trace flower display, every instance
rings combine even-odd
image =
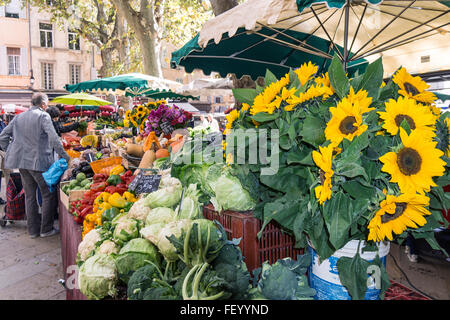
[[[150,102],[145,105],[137,105],[132,108],[132,110],[126,110],[124,117],[124,125],[127,127],[135,128],[142,132],[146,129],[145,125],[147,118],[151,111],[159,106],[159,105],[167,103],[165,100],[158,100],[160,101]]]
[[[450,199],[445,198],[443,188],[449,184],[450,148],[450,115],[442,112],[434,105],[435,95],[427,90],[430,86],[419,77],[413,77],[402,67],[388,80],[383,81],[383,67],[381,58],[369,64],[365,73],[352,77],[343,67],[336,55],[327,71],[319,74],[319,67],[309,62],[277,79],[269,70],[265,75],[265,86],[254,89],[234,89],[235,98],[244,106],[227,117],[226,140],[223,145],[227,156],[242,160],[233,150],[228,150],[234,129],[252,129],[258,132],[277,130],[276,140],[268,135],[266,150],[276,159],[277,167],[269,175],[262,172],[271,165],[266,163],[228,163],[232,167],[239,166],[256,177],[242,183],[258,183],[259,203],[253,211],[254,216],[263,220],[263,228],[273,219],[284,229],[294,235],[297,247],[304,248],[310,245],[322,259],[327,259],[352,240],[357,240],[368,250],[376,251],[380,241],[404,240],[408,234],[425,239],[435,245],[433,229],[449,225],[442,215],[450,206]],[[340,264],[339,274],[355,282],[368,278],[364,271],[351,273],[349,264],[363,259],[358,255]],[[363,299],[358,292],[348,290],[352,298]]]
[[[147,134],[153,131],[159,136],[163,131],[160,124],[165,123],[169,124],[173,129],[184,128],[190,120],[192,118],[192,114],[176,106],[177,105],[169,106],[163,102],[156,108],[150,111],[148,114],[145,130]]]

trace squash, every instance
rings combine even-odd
[[[169,151],[166,149],[160,148],[162,149],[157,150],[156,153],[156,159],[163,158],[171,156],[170,155]]]
[[[154,142],[158,148],[162,148],[161,147],[154,131],[151,131],[145,140],[143,149],[144,151],[145,152],[151,149]]]
[[[135,144],[130,143],[126,145],[126,150],[127,154],[132,156],[141,157],[144,155],[144,151],[142,146]]]
[[[149,150],[144,153],[144,154],[138,168],[142,168],[147,169],[152,167],[153,165],[154,160],[156,159],[156,155],[154,151],[150,150]]]

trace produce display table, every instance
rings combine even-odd
[[[60,194],[61,190],[58,190],[58,196],[59,220],[59,224],[61,243],[61,251],[64,273],[64,279],[66,282],[66,300],[86,300],[87,298],[81,293],[79,289],[72,289],[71,284],[76,283],[76,278],[74,282],[75,271],[75,267],[69,268],[71,266],[76,266],[76,261],[78,246],[82,239],[81,232],[81,225],[75,222],[72,215],[69,214],[68,209],[61,199]]]

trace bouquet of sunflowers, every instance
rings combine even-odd
[[[143,132],[145,128],[145,123],[149,114],[151,110],[157,109],[161,104],[168,103],[164,100],[159,100],[154,102],[150,102],[144,105],[138,105],[133,107],[132,109],[125,112],[124,122],[124,126],[139,129],[140,132]]]
[[[260,201],[253,214],[263,221],[263,229],[271,219],[276,221],[288,232],[295,236],[297,247],[313,246],[322,261],[353,240],[358,240],[361,247],[368,251],[376,251],[380,241],[403,241],[409,233],[416,239],[423,238],[435,249],[441,249],[434,237],[434,229],[448,225],[442,214],[450,206],[450,198],[442,188],[450,184],[449,133],[450,116],[434,106],[435,95],[427,90],[429,86],[419,77],[413,77],[403,67],[397,70],[386,85],[383,81],[383,69],[381,58],[369,65],[363,74],[354,76],[349,79],[340,61],[335,57],[326,73],[317,76],[318,67],[311,63],[306,63],[279,80],[268,71],[265,78],[265,86],[254,89],[234,89],[236,100],[244,104],[240,111],[235,110],[227,116],[226,135],[237,129],[278,129],[279,149],[268,143],[267,148],[278,157],[279,167],[273,175],[261,175],[262,169],[268,164],[232,164],[243,167],[258,177]],[[341,281],[353,299],[364,299],[367,278],[366,261],[357,253],[354,258],[340,259],[337,266]],[[390,284],[383,264],[378,260],[382,277],[381,298]],[[228,149],[228,138],[224,146],[230,159],[238,156]]]

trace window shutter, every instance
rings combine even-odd
[[[27,48],[21,48],[20,51],[20,57],[21,55],[20,64],[20,74],[23,76],[27,76],[29,75],[29,71],[28,62],[29,61],[28,52]]]
[[[0,46],[0,75],[7,75],[8,71],[8,61],[6,51],[7,51],[6,46]]]

